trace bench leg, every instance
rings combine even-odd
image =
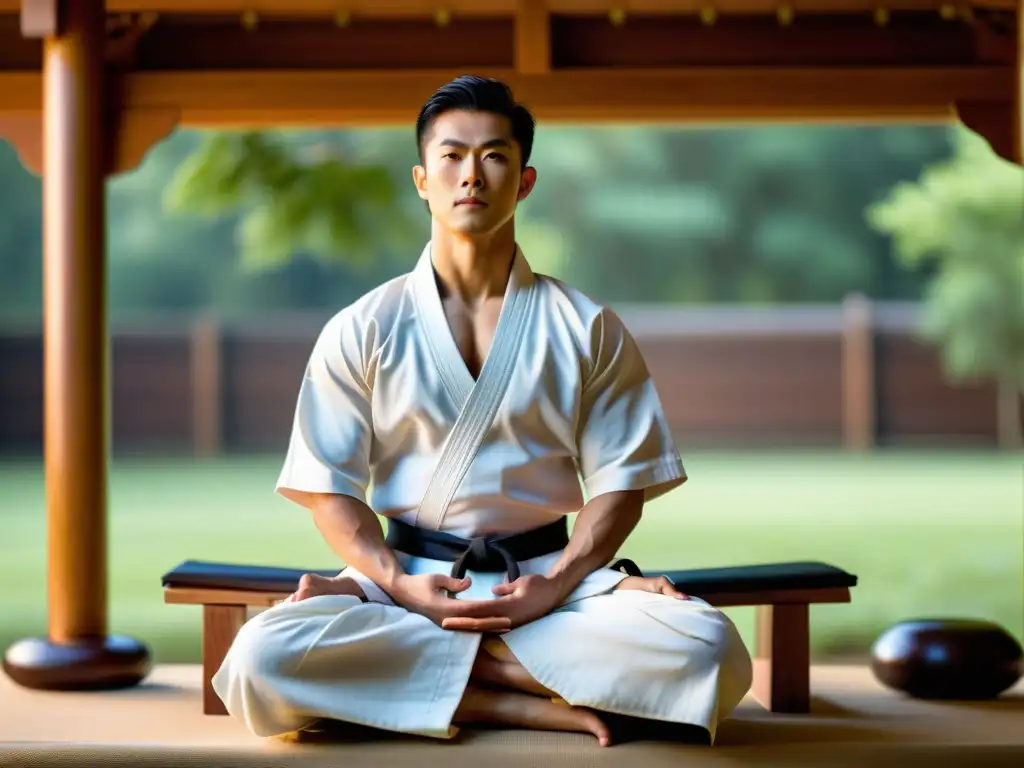
[[[805,604],[758,605],[756,621],[756,647],[754,663],[753,695],[768,711],[782,713],[808,713],[810,709],[810,657],[809,606]]]
[[[242,605],[203,605],[202,643],[203,711],[205,715],[226,715],[227,711],[212,687],[212,678],[221,665],[238,633],[246,619],[246,607]]]

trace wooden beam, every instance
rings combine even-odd
[[[673,71],[633,71],[611,70],[563,71],[534,76],[505,71],[486,72],[506,81],[543,122],[612,122],[755,120],[945,120],[951,117],[951,106],[962,93],[993,100],[1009,94],[1014,70],[1005,68],[863,70],[755,69],[732,68]],[[179,108],[183,125],[323,125],[411,124],[423,101],[441,85],[462,72],[411,73],[244,73],[133,74],[124,81],[126,108]]]
[[[1012,36],[999,33],[982,24],[948,23],[932,12],[908,14],[882,29],[867,16],[824,14],[804,17],[783,31],[772,16],[734,17],[708,28],[695,16],[631,16],[618,26],[603,15],[584,17],[549,17],[543,0],[520,0],[516,18],[476,19],[455,16],[442,27],[430,19],[365,20],[340,27],[328,17],[298,19],[264,18],[252,32],[231,16],[202,18],[164,16],[149,28],[138,22],[127,25],[128,34],[109,40],[110,57],[122,60],[119,71],[182,72],[282,71],[365,72],[507,69],[528,75],[546,74],[550,69],[659,70],[728,67],[808,68],[812,69],[926,67],[1010,66],[1016,62]],[[13,27],[0,25],[0,70],[36,70],[35,54]]]
[[[658,122],[811,121],[867,123],[948,121],[954,117],[952,105],[966,96],[989,101],[1006,100],[1013,91],[1016,76],[1014,67],[862,69],[721,68],[684,70],[605,70],[559,71],[533,76],[507,71],[482,71],[505,80],[544,123],[641,123]],[[124,110],[174,110],[185,126],[358,126],[411,124],[419,107],[439,85],[463,73],[454,70],[418,72],[308,72],[304,71],[140,73],[125,74],[120,91]],[[0,74],[0,92],[7,97],[0,114],[36,112],[41,108],[41,83],[38,74]]]
[[[725,66],[791,68],[954,67],[984,65],[1008,66],[1015,60],[1011,41],[1004,35],[983,35],[984,26],[945,22],[937,13],[914,13],[895,18],[887,27],[876,26],[868,16],[828,14],[806,15],[783,30],[775,18],[768,16],[727,17],[712,26],[705,26],[696,16],[629,16],[617,26],[604,17],[553,17],[551,29],[552,68],[560,70],[565,68],[646,69],[704,68]],[[979,54],[979,38],[984,39],[983,60]],[[188,48],[188,43],[178,42],[178,48]]]
[[[551,68],[551,39],[550,20],[545,0],[518,0],[518,5],[515,26],[515,68],[518,73],[526,75],[540,75],[548,73]]]
[[[272,14],[305,15],[314,14],[331,16],[343,10],[355,16],[386,17],[429,17],[441,6],[456,15],[489,16],[512,16],[516,11],[518,0],[349,0],[221,0],[107,0],[106,7],[109,13],[147,12],[201,14],[239,14],[255,8],[259,13]],[[941,0],[789,0],[786,4],[798,15],[802,12],[818,13],[860,11],[872,13],[881,6],[892,12],[906,11],[937,10],[945,3]],[[621,4],[630,14],[695,13],[709,4],[709,0],[629,0]],[[549,0],[547,6],[553,14],[605,14],[616,4],[607,0]],[[776,13],[780,0],[713,0],[712,4],[721,13]],[[979,8],[1013,11],[1018,0],[972,0],[968,3],[958,2],[954,4]],[[22,0],[0,0],[0,12],[18,12]]]

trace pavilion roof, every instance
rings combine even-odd
[[[410,123],[422,101],[447,78],[467,72],[496,75],[509,81],[543,121],[794,119],[948,120],[955,104],[1012,102],[1018,69],[1016,0],[788,0],[283,0],[107,0],[110,67],[122,76],[118,95],[127,111],[163,111],[178,124],[225,125]],[[24,0],[26,11],[19,17],[20,0],[0,0],[0,113],[38,113],[42,104],[40,19],[28,11],[48,0]]]

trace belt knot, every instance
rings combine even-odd
[[[488,570],[488,564],[500,559],[504,564],[509,582],[515,581],[520,575],[519,565],[517,561],[506,548],[502,546],[499,539],[486,537],[474,537],[469,540],[469,545],[453,564],[451,576],[457,579],[463,578],[468,570]]]

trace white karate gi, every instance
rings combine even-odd
[[[379,514],[413,523],[450,431],[474,388],[491,386],[504,372],[489,364],[499,348],[523,334],[509,384],[475,458],[439,521],[439,529],[463,537],[525,531],[579,511],[587,498],[614,491],[644,489],[651,500],[687,480],[652,381],[635,342],[616,315],[563,282],[533,273],[521,251],[516,255],[492,347],[477,382],[460,355],[443,310],[428,245],[413,271],[382,285],[330,319],[318,339],[301,386],[290,444],[277,489],[349,495],[365,502]],[[230,713],[261,737],[297,730],[325,718],[439,738],[453,736],[452,718],[464,692],[481,639],[479,634],[447,631],[397,605],[366,576],[349,567],[343,572],[360,583],[370,602],[347,596],[323,596],[271,608],[245,624],[212,683]],[[571,704],[630,716],[698,725],[711,731],[734,709],[751,685],[751,659],[730,619],[698,598],[687,601],[636,591],[612,591],[624,575],[606,568],[589,575],[556,611],[501,637],[534,678]],[[461,598],[486,600],[505,574],[469,572],[474,584]],[[399,556],[408,573],[450,573],[452,563]],[[524,328],[510,325],[509,304],[514,296],[529,299]],[[557,553],[522,563],[522,574],[548,572]]]

